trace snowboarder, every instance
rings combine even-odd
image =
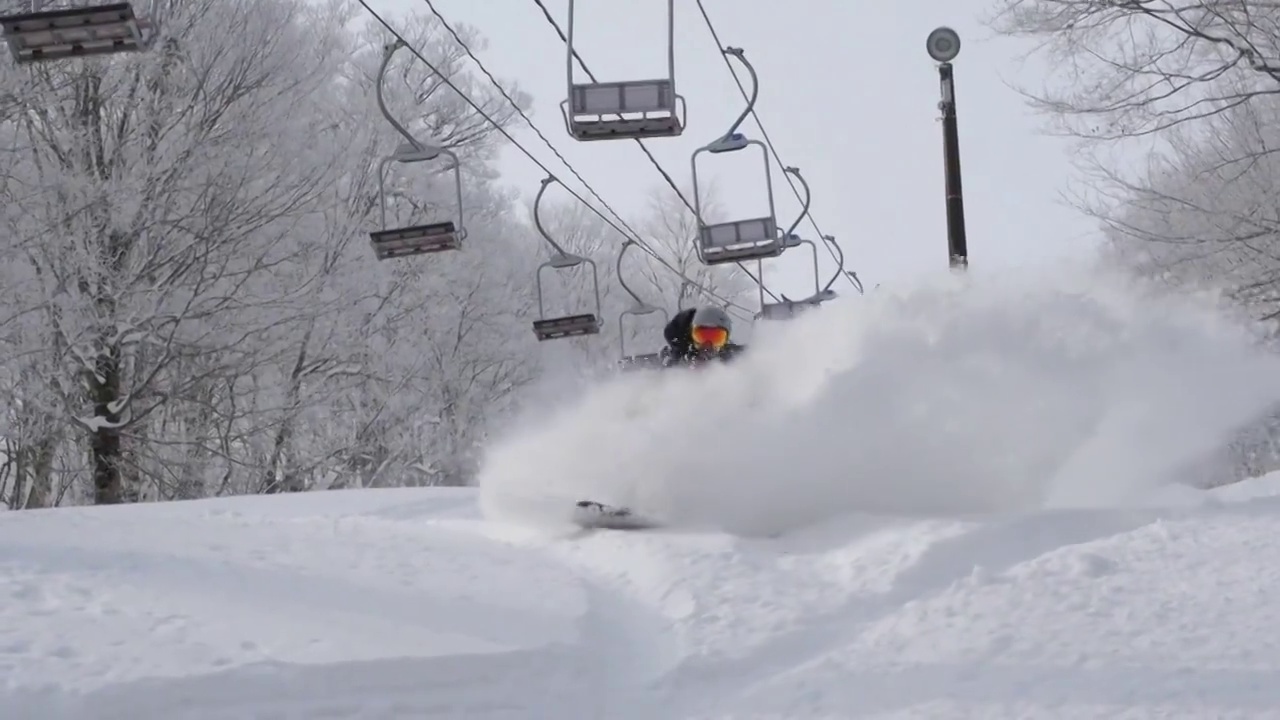
[[[731,342],[732,322],[726,311],[716,306],[705,306],[700,308],[688,308],[677,313],[664,328],[664,335],[667,345],[661,351],[663,366],[670,367],[677,364],[698,365],[713,359],[727,361],[746,348]]]

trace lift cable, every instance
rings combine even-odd
[[[608,203],[589,184],[510,95],[435,6],[432,0],[424,0],[429,10],[493,85],[512,106],[538,137],[598,202],[616,218],[619,224],[631,234],[624,232],[611,223],[612,227],[625,237],[634,240],[640,248],[691,287],[729,307],[734,307],[750,313],[750,310],[715,293],[689,278],[682,272],[673,266],[646,242],[640,234]],[[752,280],[760,283],[747,271]]]
[[[678,185],[640,138],[633,138],[650,161],[686,208],[700,221],[696,208],[685,196]],[[569,49],[583,71],[593,82],[599,82],[576,49],[568,46],[569,41],[566,34],[551,14],[542,0],[534,0],[546,19]],[[758,279],[740,261],[736,266],[750,277],[759,287],[775,301],[781,299],[763,284],[763,276]]]
[[[750,112],[770,152],[780,168],[786,167],[757,113],[753,106]],[[718,50],[724,46],[702,0],[695,1]],[[735,68],[727,55],[720,53],[723,60],[744,99],[749,101],[749,95]],[[863,293],[863,286],[854,271],[844,271],[844,275],[859,293]],[[800,192],[790,175],[783,173],[798,202],[803,202]],[[810,212],[808,217],[817,235],[821,240],[826,238]],[[823,242],[828,252],[837,263],[843,264],[829,242]]]
[[[682,282],[689,283],[689,287],[694,288],[712,299],[745,311],[750,311],[744,306],[733,304],[733,302],[722,297],[695,282],[670,264],[650,246],[622,215],[604,200],[586,180],[561,153],[538,126],[512,97],[493,74],[475,54],[449,22],[430,0],[424,0],[428,9],[435,17],[458,45],[485,75],[493,85],[520,115],[544,144],[580,183],[605,209],[609,211],[628,232],[617,231],[624,237],[635,242],[635,244],[648,255],[680,278]],[[613,225],[613,229],[618,229],[617,225]]]
[[[441,72],[417,49],[413,46],[364,0],[358,0],[359,4],[375,18],[380,24],[441,79],[450,88],[456,93],[518,149],[536,165],[550,176],[555,177],[554,173],[540,160],[521,144],[504,128],[490,117],[481,107],[458,88],[445,74]],[[747,319],[752,318],[750,309],[718,295],[685,275],[637,238],[638,244],[670,271],[674,273],[690,286],[731,308],[736,308],[748,314]],[[577,200],[598,216],[609,226],[625,238],[632,239],[630,234],[571,188],[564,186],[566,190]],[[566,161],[565,165],[583,184],[591,194],[615,215],[618,215]],[[506,95],[500,84],[498,89]]]

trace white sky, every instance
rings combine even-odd
[[[1037,85],[1035,69],[1018,61],[1027,46],[997,37],[979,23],[991,0],[788,0],[704,0],[723,43],[743,47],[762,78],[758,112],[785,163],[799,167],[813,188],[812,212],[823,232],[836,236],[866,287],[924,273],[946,272],[947,259],[938,75],[923,46],[927,33],[940,24],[957,29],[964,44],[955,65],[969,251],[973,269],[1018,266],[1082,253],[1096,236],[1095,225],[1059,199],[1071,171],[1065,141],[1039,134],[1044,123],[1005,82],[1016,78]],[[478,26],[491,44],[476,53],[495,76],[516,79],[534,98],[533,119],[560,151],[609,203],[635,224],[651,189],[664,181],[633,141],[576,142],[565,131],[558,106],[566,94],[565,47],[532,0],[434,0],[448,21]],[[676,81],[688,107],[689,127],[682,137],[646,141],[651,151],[680,184],[689,183],[691,152],[722,134],[745,105],[693,0],[676,0]],[[643,79],[665,74],[665,2],[661,0],[577,0],[576,48],[600,80]],[[699,179],[711,177],[726,204],[742,217],[758,216],[763,196],[763,162],[744,152],[718,158],[699,155]],[[770,289],[798,298],[812,291],[812,261],[807,246],[790,251],[767,270]],[[501,163],[505,179],[532,197],[544,172],[513,148]],[[800,207],[775,164],[773,169],[779,221],[786,226]],[[512,134],[555,172],[576,183],[527,126]],[[368,0],[379,13],[429,12],[423,0]],[[569,0],[543,0],[564,28]],[[835,265],[820,248],[824,280]],[[749,137],[760,137],[750,119],[742,127]],[[854,291],[843,281],[837,288],[846,297]]]

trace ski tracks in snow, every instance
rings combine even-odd
[[[1061,547],[1132,529],[1150,518],[1140,515],[1062,513],[980,522],[846,518],[779,539],[745,539],[714,533],[600,531],[566,536],[533,536],[481,523],[468,503],[398,502],[345,514],[303,513],[292,517],[219,510],[197,518],[152,508],[154,517],[127,533],[93,513],[76,511],[74,523],[27,525],[24,532],[4,533],[0,548],[7,570],[0,613],[0,669],[13,690],[0,704],[3,717],[79,718],[418,718],[435,716],[632,718],[713,716],[850,644],[870,625],[905,605],[979,574],[998,572]],[[767,693],[746,706],[753,711],[769,706]]]
[[[1270,655],[1266,641],[1280,614],[1267,599],[1280,591],[1280,575],[1224,558],[1274,558],[1269,513],[1244,509],[1138,510],[1061,511],[967,519],[844,518],[768,540],[672,530],[554,534],[484,523],[477,518],[473,495],[389,491],[267,501],[133,507],[127,524],[97,510],[0,516],[0,717],[93,720],[296,718],[575,718],[1040,717],[1126,717],[1169,716],[1262,717],[1280,702],[1280,686],[1262,680],[1280,671],[1280,648]],[[1213,697],[1216,685],[1236,692],[1234,706]],[[1194,670],[1158,667],[1168,657],[1182,658]],[[1188,698],[1180,709],[1158,695],[1182,691]],[[1177,580],[1184,565],[1198,577]]]
[[[664,616],[683,657],[648,691],[669,718],[1056,718],[1133,718],[1268,718],[1280,700],[1280,687],[1268,680],[1280,671],[1280,645],[1271,640],[1280,612],[1270,599],[1280,590],[1280,573],[1270,569],[1276,546],[1273,523],[1280,501],[1270,500],[1232,507],[1048,511],[965,520],[900,520],[850,517],[781,538],[758,540],[680,533],[610,533],[566,544],[560,551],[566,559],[605,574]]]
[[[1040,513],[989,520],[919,520],[846,517],[816,528],[773,539],[743,539],[723,535],[674,532],[604,532],[563,544],[557,551],[565,561],[589,569],[665,618],[668,634],[654,634],[664,645],[678,644],[680,660],[646,690],[662,706],[663,718],[719,717],[730,706],[744,713],[733,717],[775,717],[761,713],[769,706],[768,692],[752,692],[781,677],[796,673],[855,642],[868,627],[908,605],[966,582],[977,582],[1061,548],[1131,531],[1156,519],[1154,511]],[[824,707],[822,717],[841,716],[841,708]],[[778,709],[776,717],[791,717],[788,710]]]
[[[639,678],[660,676],[675,659],[663,654],[663,625],[630,597],[538,550],[489,539],[470,502],[388,502],[337,512],[304,508],[294,514],[231,510],[191,512],[192,504],[135,508],[146,520],[125,524],[98,510],[3,516],[0,533],[0,717],[91,720],[298,718],[428,718],[628,717],[637,709],[627,702]]]

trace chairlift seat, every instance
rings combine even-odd
[[[665,79],[578,84],[571,85],[569,98],[563,105],[570,134],[578,140],[637,139],[678,136],[684,131],[683,99],[675,93],[672,79]]]
[[[772,320],[786,320],[791,319],[799,315],[809,308],[814,306],[807,303],[791,301],[784,301],[773,303],[766,303],[757,315],[757,319]]]
[[[755,316],[759,319],[772,320],[785,320],[790,319],[819,306],[823,303],[833,299],[837,296],[836,292],[830,289],[824,289],[812,296],[801,300],[790,300],[784,299],[778,302],[763,304],[760,312]]]
[[[776,221],[772,216],[707,225],[700,227],[699,237],[704,262],[709,265],[773,258],[782,254],[786,244],[778,235]]]
[[[654,369],[663,368],[663,358],[660,352],[639,354],[622,358],[618,365],[625,370]]]
[[[144,50],[148,48],[154,30],[148,21],[137,17],[129,1],[86,8],[69,8],[0,17],[4,37],[16,62],[22,64],[78,57],[96,56]]]
[[[439,147],[427,145],[416,146],[409,143],[401,143],[390,157],[395,162],[403,164],[411,164],[436,160],[442,153]]]
[[[380,260],[459,249],[461,240],[453,221],[443,222],[370,232],[370,238],[376,257]]]
[[[587,313],[556,318],[541,319],[533,322],[533,330],[539,341],[563,338],[599,334],[602,325],[595,313]]]

